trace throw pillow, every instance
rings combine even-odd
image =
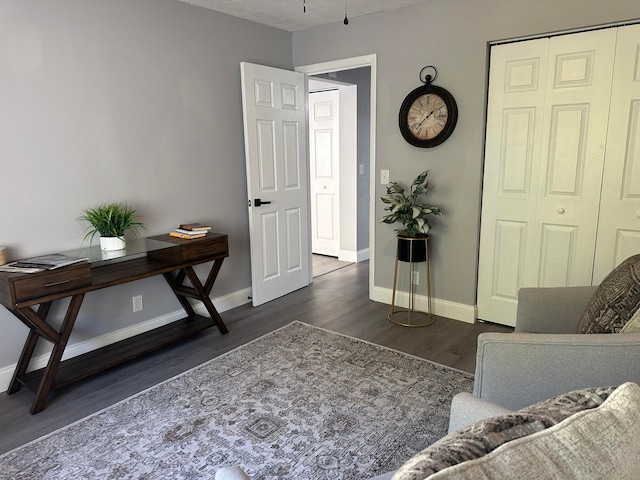
[[[628,258],[614,269],[601,283],[590,300],[577,326],[577,333],[619,333],[632,330],[625,330],[626,324],[631,321],[640,309],[640,253]]]
[[[507,443],[484,457],[453,466],[434,475],[428,480],[488,480],[516,478],[520,480],[558,479],[569,480],[640,479],[640,459],[637,448],[640,431],[640,387],[634,383],[627,383],[622,385],[599,407],[578,412],[557,425],[523,438]]]
[[[558,424],[575,413],[601,406],[616,388],[608,387],[606,388],[592,388],[570,392],[507,415],[491,418],[471,425],[445,437],[421,452],[407,462],[397,471],[392,480],[421,480],[452,466],[483,457],[506,443],[544,430]]]

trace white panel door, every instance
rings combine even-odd
[[[339,157],[340,153],[339,100],[339,90],[309,93],[310,192],[311,204],[312,252],[319,254],[338,257],[340,249],[340,183],[339,172],[340,168]]]
[[[303,74],[242,62],[241,67],[247,184],[249,199],[249,219],[253,305],[257,306],[308,285],[311,278],[309,235],[307,172],[305,82]]]
[[[603,162],[616,30],[599,31],[497,46],[492,48],[484,180],[478,288],[478,318],[514,326],[518,291],[523,286],[587,285],[591,283]]]
[[[600,209],[598,235],[594,268],[593,283],[598,285],[610,271],[629,256],[640,253],[640,25],[619,27],[614,72],[614,81],[612,91],[602,196]]]
[[[531,253],[534,240],[541,140],[543,129],[544,95],[548,48],[547,38],[521,43],[492,47],[491,60],[484,176],[477,304],[479,318],[499,323],[512,324],[517,303],[517,293],[531,275]]]
[[[540,172],[537,196],[536,227],[533,248],[531,275],[524,285],[547,287],[582,285],[591,285],[603,170],[616,39],[616,29],[607,29],[551,38],[549,43],[548,68],[545,93],[544,128],[540,162]]]

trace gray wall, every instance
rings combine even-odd
[[[250,287],[247,206],[239,62],[245,61],[292,69],[292,34],[171,0],[1,0],[0,5],[0,167],[0,244],[8,247],[11,259],[80,247],[85,228],[77,219],[82,209],[108,200],[128,202],[138,210],[148,228],[144,235],[161,234],[186,221],[204,221],[230,236],[230,256],[224,264],[212,296],[219,297]],[[84,340],[178,310],[181,306],[160,277],[87,294],[71,343]],[[4,309],[0,309],[0,369],[16,362],[28,330]],[[145,310],[132,315],[131,296],[142,293]],[[52,313],[59,317],[61,308]]]
[[[293,65],[300,66],[377,53],[377,129],[375,219],[382,217],[383,205],[378,199],[385,191],[379,180],[379,170],[388,168],[392,180],[408,183],[422,170],[429,169],[433,187],[431,201],[443,209],[445,215],[435,222],[430,244],[432,263],[432,291],[435,298],[467,305],[475,305],[482,170],[488,42],[498,40],[640,18],[640,3],[636,0],[618,0],[607,2],[596,0],[482,0],[429,0],[424,3],[389,12],[350,19],[348,27],[340,23],[293,33]],[[431,149],[417,149],[404,141],[398,129],[398,111],[404,97],[421,83],[417,76],[424,65],[435,65],[440,73],[435,83],[449,90],[455,96],[459,109],[458,125],[452,136],[441,146]],[[393,226],[376,223],[374,243],[375,266],[374,283],[376,287],[391,288],[395,245]]]

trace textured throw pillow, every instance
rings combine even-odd
[[[590,300],[577,326],[577,333],[621,333],[635,331],[632,327],[625,329],[626,324],[633,320],[636,324],[639,320],[636,314],[640,311],[640,253],[628,258],[618,266],[603,280]]]
[[[578,412],[596,408],[604,403],[616,388],[609,387],[605,388],[592,388],[571,392],[536,404],[508,415],[491,418],[471,425],[445,437],[421,452],[407,462],[397,471],[391,480],[421,480],[455,465],[483,457],[508,442],[525,437],[552,427]]]
[[[428,480],[491,480],[516,478],[520,480],[558,479],[567,480],[640,479],[640,456],[638,452],[638,439],[640,435],[640,387],[634,383],[625,383],[615,390],[601,406],[576,413],[558,424],[529,436],[509,442],[484,457],[450,467],[431,476]]]

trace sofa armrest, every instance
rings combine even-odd
[[[474,383],[474,395],[512,410],[516,410],[545,399],[573,390],[590,387],[618,385],[628,381],[640,383],[640,333],[610,334],[571,334],[483,333],[479,335]]]
[[[452,400],[448,432],[451,433],[469,425],[488,418],[512,413],[512,411],[500,406],[482,399],[478,398],[467,392],[463,392],[454,396]]]
[[[543,333],[575,333],[577,324],[583,313],[589,300],[598,286],[579,286],[577,287],[562,287],[544,288],[540,287],[530,288],[521,288],[518,292],[518,301],[515,332]]]

